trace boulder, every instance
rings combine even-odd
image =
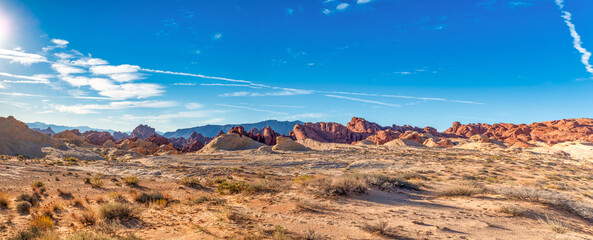
[[[276,138],[276,145],[273,146],[272,150],[276,151],[280,150],[281,151],[306,151],[310,150],[310,149],[300,144],[295,142],[291,139],[287,137],[282,137],[280,136]]]
[[[96,145],[103,145],[105,142],[110,140],[115,142],[115,140],[111,135],[109,132],[88,131],[87,131],[82,134],[82,135],[88,139],[89,143]]]
[[[477,134],[470,137],[470,139],[471,141],[484,143],[489,142],[490,142],[490,139],[485,135],[481,134]]]

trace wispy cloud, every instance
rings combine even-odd
[[[377,97],[398,98],[407,99],[423,100],[428,101],[440,101],[457,103],[474,104],[480,104],[478,105],[484,104],[484,103],[472,101],[460,100],[454,100],[441,98],[427,97],[416,97],[412,96],[396,95],[382,94],[360,93],[349,92],[333,91],[326,91],[325,93],[333,94],[350,95],[366,96]]]
[[[4,80],[3,82],[20,83],[34,83],[49,84],[49,82],[48,78],[52,76],[46,75],[38,75],[28,76],[13,74],[4,72],[0,72],[0,76],[8,77],[12,78],[23,79],[27,81]]]
[[[365,4],[370,2],[373,0],[357,0],[357,4]]]
[[[171,85],[178,86],[194,86],[197,84],[195,83],[174,83]]]
[[[222,38],[222,33],[215,33],[212,38],[214,40],[218,40]]]
[[[243,106],[232,105],[224,104],[217,104],[215,105],[220,106],[234,108],[243,109],[248,110],[260,112],[264,112],[278,114],[286,114],[288,113],[282,112],[272,111],[270,110],[260,109]]]
[[[287,105],[263,105],[261,106],[268,107],[284,108],[306,108],[305,106],[301,106]]]
[[[185,104],[185,107],[188,109],[193,110],[201,108],[205,107],[203,106],[205,105],[198,103],[193,102]]]
[[[167,101],[121,101],[117,102],[110,102],[112,103],[102,105],[98,104],[90,104],[82,105],[84,104],[70,105],[61,105],[63,104],[55,105],[51,104],[50,107],[60,112],[78,114],[83,114],[100,113],[96,110],[115,110],[119,109],[140,108],[168,108],[177,105],[177,102]]]
[[[241,92],[225,93],[218,96],[225,97],[253,97],[274,96],[287,96],[304,95],[311,94],[314,92],[310,90],[290,89],[286,88],[282,88],[280,91],[262,92],[264,93],[256,92],[249,92],[243,91]]]
[[[163,121],[167,121],[172,119],[189,118],[201,118],[208,117],[212,115],[213,111],[190,111],[188,112],[184,112],[170,113],[158,115],[143,116],[125,115],[124,114],[123,119],[128,120],[138,121],[153,122],[157,122],[159,123]]]
[[[139,66],[127,64],[124,64],[115,66],[111,65],[104,65],[94,66],[90,68],[91,72],[96,75],[105,75],[114,80],[120,82],[127,82],[136,80],[144,78],[137,72],[141,69]]]
[[[388,106],[395,107],[401,107],[401,105],[396,104],[392,104],[383,102],[370,100],[357,98],[343,96],[328,94],[324,96],[335,98],[344,99],[362,102],[375,104]]]
[[[166,71],[162,70],[158,70],[148,69],[142,68],[141,71],[156,73],[173,75],[186,76],[196,77],[205,79],[209,79],[225,81],[231,82],[250,83],[252,83],[250,81],[233,79],[220,77],[208,76],[200,74],[196,74],[180,72]]]
[[[48,62],[47,58],[44,56],[37,54],[27,53],[19,51],[4,49],[0,49],[0,58],[3,59],[7,59],[11,61],[9,62],[14,62],[19,63],[25,65],[29,65],[33,63]]]
[[[346,9],[351,5],[347,3],[341,3],[336,6],[336,10],[342,11]]]
[[[532,6],[535,4],[531,3],[522,1],[510,1],[509,4],[512,8],[519,7],[525,7]]]
[[[573,46],[576,50],[582,54],[581,61],[585,67],[587,72],[593,75],[593,66],[589,62],[591,56],[591,52],[590,52],[582,46],[581,36],[577,33],[575,25],[572,22],[572,16],[570,12],[564,10],[564,0],[556,0],[555,2],[562,12],[562,17],[565,21],[565,22],[569,29],[570,33],[573,38]]]

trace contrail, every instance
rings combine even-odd
[[[574,48],[582,54],[581,58],[581,62],[585,65],[586,71],[593,75],[593,66],[589,62],[591,56],[591,52],[590,52],[582,46],[582,42],[580,36],[576,30],[575,26],[572,22],[572,16],[570,12],[564,10],[564,0],[555,0],[556,4],[562,12],[562,17],[568,27],[572,37],[573,37],[573,44]]]

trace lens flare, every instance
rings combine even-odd
[[[6,14],[1,10],[0,11],[0,46],[4,45],[6,43],[10,36],[10,20]]]

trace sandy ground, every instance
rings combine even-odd
[[[86,232],[113,238],[134,237],[138,239],[593,239],[593,219],[587,219],[587,208],[580,213],[542,201],[513,198],[495,191],[501,188],[528,188],[556,192],[593,209],[593,173],[591,163],[554,155],[532,153],[520,149],[483,151],[454,149],[332,145],[305,152],[283,152],[265,153],[255,150],[147,157],[128,161],[81,160],[68,162],[61,159],[20,159],[5,156],[0,161],[0,191],[8,195],[8,209],[0,208],[0,239],[8,239],[31,228],[31,220],[45,214],[51,217],[53,226],[43,232],[45,239],[68,239]],[[323,193],[324,183],[364,174],[377,174],[398,179],[417,186],[419,190],[404,188],[382,189],[372,185],[365,186],[365,193],[350,192],[345,195]],[[102,205],[119,202],[133,206],[135,218],[111,221],[103,217]],[[31,208],[30,213],[19,213],[17,207],[19,194],[40,194],[38,203]],[[141,203],[135,200],[141,193],[162,192],[166,201]],[[256,186],[236,193],[219,190],[224,182]],[[446,190],[476,188],[480,190],[470,194],[445,194]],[[194,178],[201,186],[191,186],[178,183],[184,177]],[[138,185],[127,185],[121,178],[131,176],[139,177]],[[93,224],[81,220],[83,214],[96,216]],[[98,187],[84,182],[89,179],[101,179]],[[36,181],[41,181],[43,186],[31,186]],[[509,206],[518,211],[508,211]]]

